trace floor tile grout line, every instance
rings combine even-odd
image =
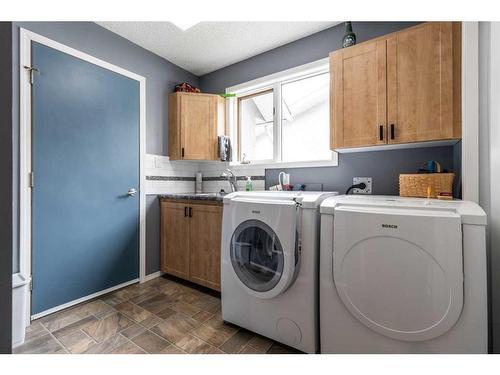
[[[86,332],[85,332],[83,328],[78,329],[86,336],[92,340],[95,344],[98,344],[97,340],[94,339],[91,335]]]
[[[199,326],[187,331],[186,332],[186,336],[191,335],[209,345],[216,348],[220,348],[216,346],[197,336],[197,335],[192,333],[193,331],[194,330],[199,327]],[[172,342],[164,337],[158,334],[150,329],[148,329],[148,331],[165,340],[173,345],[178,348],[182,350],[183,349],[179,347],[175,344],[177,343]],[[152,327],[153,329],[156,325]],[[160,324],[159,322],[157,325]]]
[[[35,338],[33,338],[29,340],[25,341],[28,342],[29,342],[39,337],[41,337],[51,333],[42,323],[43,322],[39,322],[39,323],[45,332],[45,333]],[[31,322],[31,326],[33,323],[34,322]]]
[[[51,337],[64,349],[62,350],[65,350],[67,354],[72,354],[72,352],[59,340],[50,332]]]
[[[133,340],[124,336],[120,333],[118,334],[120,335],[126,339],[126,341],[122,344],[118,345],[117,347],[112,349],[111,352],[105,354],[111,354],[112,351],[124,345],[129,342],[130,342],[138,347],[142,350],[147,354],[152,354],[148,352],[134,342],[132,341]]]
[[[50,331],[48,331],[43,325],[41,326],[45,329],[45,333],[39,336],[24,341],[23,344],[22,344],[15,348],[15,349],[20,350],[21,347],[32,342],[33,341],[43,337],[51,334]],[[25,353],[20,353],[23,354]]]
[[[195,334],[191,333],[193,332],[191,331],[187,333],[192,336],[209,345],[216,348],[219,348],[214,345],[199,337]]]
[[[189,353],[184,351],[183,349],[176,345],[176,343],[171,341],[164,337],[160,335],[153,331],[152,330],[152,328],[156,327],[159,323],[158,324],[152,327],[151,328],[151,329],[146,329],[155,335],[165,340],[177,348],[185,353],[189,354]],[[205,343],[211,346],[215,347],[215,346],[198,337],[197,336],[192,334],[192,331],[197,328],[194,328],[186,332],[186,335],[183,337],[190,335],[195,337],[199,339]]]
[[[219,346],[214,345],[192,333],[192,331],[188,332],[188,333],[206,343],[211,346],[216,348],[222,351],[226,354],[231,354],[224,351],[224,350],[220,348],[235,335],[240,330],[238,330],[233,334]],[[211,327],[207,326],[206,327],[214,329]],[[215,331],[217,331],[216,329]]]
[[[204,343],[210,346],[218,349],[219,348],[202,339],[197,336],[192,334],[191,332],[187,332],[189,333],[185,336],[189,335],[196,338],[197,339],[198,339]],[[185,352],[188,354],[196,354],[198,353],[193,353]],[[181,348],[179,347],[178,346],[174,344],[176,347]],[[182,351],[182,348],[181,349]]]
[[[150,329],[146,329],[146,331],[147,331],[162,339],[166,341],[170,344],[175,345],[175,343],[160,335]],[[156,325],[152,327],[152,328],[157,326]],[[159,322],[158,324],[160,324]]]
[[[87,337],[92,340],[94,345],[99,344],[96,340],[83,330],[83,328],[80,328],[76,330],[61,337],[63,337],[68,336],[75,333],[79,331],[85,335]],[[76,354],[72,352],[69,347],[64,344],[61,340],[56,337],[56,336],[49,332],[54,339],[59,342],[61,346],[62,346],[67,350],[69,354]]]
[[[41,322],[39,322],[45,330],[49,333],[51,333],[49,329],[45,326],[43,322],[39,321]]]
[[[213,345],[209,343],[211,345],[217,348],[220,348],[222,346],[234,336],[239,330],[240,329],[238,329],[231,335],[221,344],[218,346]],[[203,325],[205,327],[207,327],[217,332],[221,332],[220,331],[213,328],[209,326],[202,323],[200,326]],[[197,334],[194,335],[197,337],[199,337],[195,335]],[[202,338],[199,339],[203,340]]]

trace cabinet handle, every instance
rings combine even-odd
[[[181,148],[181,157],[184,158],[184,154],[185,154],[184,148]]]
[[[384,139],[384,126],[382,125],[380,125],[379,130],[379,138],[382,142]]]
[[[395,128],[394,124],[391,124],[391,139],[395,139]]]
[[[189,217],[192,217],[192,207],[189,207]]]
[[[188,206],[184,207],[184,217],[187,217],[188,215],[188,207],[186,207]]]

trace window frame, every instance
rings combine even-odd
[[[282,161],[282,139],[281,135],[282,125],[282,110],[281,106],[282,92],[282,85],[322,74],[329,73],[329,59],[325,58],[320,60],[266,76],[244,83],[234,86],[226,88],[225,93],[236,94],[227,101],[228,125],[229,135],[233,142],[233,154],[236,160],[231,161],[230,165],[234,167],[241,166],[247,168],[254,166],[275,168],[279,167],[338,166],[338,156],[337,152],[331,150],[331,158],[322,160],[287,162]],[[273,91],[274,110],[273,123],[273,160],[255,161],[251,161],[247,164],[241,164],[241,157],[240,106],[239,104],[241,99],[264,93],[269,91]]]

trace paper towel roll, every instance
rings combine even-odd
[[[195,183],[195,193],[201,193],[202,191],[202,174],[201,172],[197,172],[196,174]]]

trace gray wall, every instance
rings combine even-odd
[[[146,274],[148,275],[160,271],[160,206],[158,197],[155,195],[148,195],[146,201],[147,201],[146,206]]]
[[[200,77],[199,83],[202,91],[216,93],[223,92],[228,87],[267,75],[278,72],[314,61],[327,57],[331,51],[341,48],[341,43],[345,28],[342,23],[333,27],[277,48],[223,68]],[[358,43],[417,24],[417,22],[353,22],[353,27]]]
[[[12,295],[12,278],[11,274],[13,245],[12,194],[13,190],[12,179],[13,175],[12,156],[12,62],[10,58],[12,45],[11,22],[0,22],[0,173],[1,177],[0,182],[0,216],[2,220],[0,227],[0,353],[11,353]]]
[[[173,91],[175,84],[186,81],[194,85],[199,85],[198,77],[158,56],[111,32],[92,22],[13,22],[13,80],[14,116],[13,120],[14,136],[14,158],[15,172],[14,181],[15,201],[18,202],[17,190],[19,154],[18,146],[19,138],[19,28],[21,27],[42,35],[61,43],[146,77],[146,144],[146,152],[168,156],[168,114],[167,95]],[[18,270],[18,254],[15,250],[13,270]],[[17,220],[17,204],[15,210],[15,223]],[[16,235],[14,249],[18,248]]]
[[[266,188],[277,184],[279,171],[285,171],[291,174],[290,179],[292,184],[309,183],[322,184],[325,191],[337,191],[342,194],[351,186],[353,177],[373,177],[372,184],[373,194],[386,195],[399,195],[399,173],[415,173],[423,162],[427,160],[436,160],[446,169],[453,170],[453,147],[433,147],[402,150],[380,151],[363,152],[346,154],[339,154],[339,167],[298,168],[286,169],[266,169]]]

